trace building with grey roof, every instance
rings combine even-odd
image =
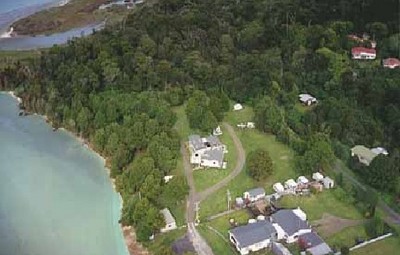
[[[310,232],[302,235],[299,238],[299,242],[300,246],[312,255],[324,255],[331,254],[332,252],[331,248],[328,246],[318,234],[314,232]]]
[[[225,147],[216,136],[211,135],[202,139],[199,135],[189,135],[190,163],[197,165],[201,167],[205,167],[222,168],[226,166],[226,163],[224,163],[224,155],[226,151]]]
[[[272,224],[268,221],[262,220],[254,223],[250,223],[246,225],[237,227],[229,231],[229,237],[230,241],[234,244],[237,250],[243,255],[248,254],[252,251],[257,251],[265,248],[269,246],[271,239],[276,239],[276,231]]]
[[[273,254],[278,255],[292,255],[292,253],[284,246],[280,243],[276,242],[272,242],[271,247],[271,252],[272,250]]]
[[[304,212],[300,209],[292,209],[294,210],[286,209],[282,209],[271,215],[270,219],[277,231],[278,235],[278,239],[284,239],[288,243],[292,243],[298,240],[298,237],[303,234],[311,232],[311,230],[306,220],[306,216]]]
[[[260,188],[256,188],[246,191],[243,195],[244,199],[246,199],[251,202],[255,202],[256,201],[264,198],[266,194],[264,189],[259,187]]]
[[[159,231],[163,232],[166,232],[177,228],[175,219],[174,218],[168,208],[165,208],[163,209],[159,212],[163,215],[165,223],[165,227],[164,227]]]
[[[206,147],[206,146],[202,139],[199,135],[190,135],[189,138],[189,146],[195,151],[203,149],[207,148]]]
[[[202,166],[211,167],[216,167],[220,168],[223,166],[224,152],[222,149],[213,149],[205,151],[201,158],[201,164]]]

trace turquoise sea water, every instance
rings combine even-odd
[[[61,131],[54,132],[39,116],[18,117],[17,101],[8,95],[0,93],[0,255],[124,255],[128,254],[118,222],[120,214],[120,203],[119,196],[113,189],[102,159],[69,134]]]

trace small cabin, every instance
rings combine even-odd
[[[235,112],[236,111],[239,111],[243,109],[243,107],[240,103],[236,103],[233,108]]]

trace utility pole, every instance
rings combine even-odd
[[[228,188],[227,193],[227,207],[228,209],[226,210],[230,210],[231,195],[230,191],[229,190]]]

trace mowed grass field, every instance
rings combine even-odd
[[[279,206],[286,208],[295,208],[299,207],[303,209],[307,214],[307,216],[310,221],[321,219],[324,213],[328,213],[337,217],[348,219],[352,219],[356,220],[363,219],[363,215],[351,204],[346,203],[339,200],[335,197],[334,192],[337,192],[333,189],[331,190],[324,190],[323,192],[315,194],[311,194],[310,196],[286,196],[282,197],[279,201]]]
[[[380,241],[378,241],[365,247],[350,252],[351,255],[393,255],[400,254],[400,239],[398,236],[394,236]]]
[[[260,148],[266,149],[270,154],[273,161],[274,171],[272,175],[264,181],[258,182],[252,179],[247,173],[246,168],[233,180],[224,188],[221,189],[202,202],[200,206],[200,217],[210,216],[223,211],[227,210],[227,197],[226,195],[228,188],[232,196],[232,199],[243,195],[246,190],[257,187],[263,187],[268,193],[272,193],[272,185],[276,182],[283,182],[290,178],[295,178],[296,176],[293,166],[293,161],[294,153],[290,148],[276,140],[275,136],[268,134],[264,134],[256,130],[235,130],[242,143],[247,155],[253,150]]]

